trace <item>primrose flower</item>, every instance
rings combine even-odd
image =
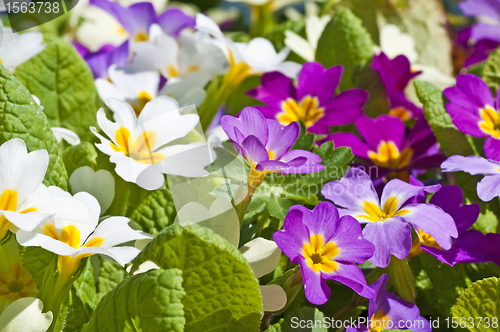
[[[273,71],[278,71],[290,77],[295,77],[299,71],[301,66],[297,63],[285,61],[290,51],[288,48],[283,48],[278,54],[275,50],[271,42],[263,38],[254,38],[248,43],[236,43],[225,37],[217,24],[205,15],[197,14],[196,19],[196,29],[214,37],[218,45],[225,55],[229,63],[230,67],[225,79],[234,86],[238,86],[247,77]]]
[[[477,175],[479,174],[486,175],[477,185],[477,193],[479,198],[484,201],[489,201],[498,196],[500,196],[500,161],[489,160],[476,156],[470,156],[466,157],[457,155],[449,158],[441,164],[442,172],[450,172],[463,171],[473,175]]]
[[[416,169],[431,169],[439,166],[445,158],[439,151],[439,146],[425,118],[419,117],[414,126],[406,135],[406,127],[401,119],[390,115],[384,115],[374,119],[363,117],[356,121],[356,127],[364,141],[352,133],[336,133],[328,136],[327,140],[333,140],[336,147],[345,146],[351,147],[353,154],[367,162],[379,167],[377,176],[381,177],[397,171],[398,178],[409,180],[409,170]]]
[[[81,141],[78,135],[72,131],[68,129],[60,127],[52,127],[52,132],[56,138],[56,139],[59,143],[64,140],[65,141],[71,145],[77,145],[81,143]]]
[[[39,150],[28,153],[24,141],[16,138],[8,141],[0,146],[0,239],[4,237],[9,229],[14,233],[21,229],[29,231],[45,220],[55,215],[72,219],[82,220],[88,217],[88,210],[86,206],[74,200],[63,197],[57,197],[51,194],[51,188],[48,188],[42,183],[49,163],[49,157],[46,150]]]
[[[386,284],[389,279],[387,275],[383,274],[377,281],[369,286],[374,289],[376,293],[374,297],[370,298],[369,302],[368,313],[369,328],[363,324],[356,328],[353,327],[347,328],[346,332],[379,332],[383,330],[398,329],[406,329],[417,332],[432,332],[430,322],[421,316],[418,308],[415,304],[406,301],[387,291]]]
[[[315,60],[315,56],[318,42],[321,35],[324,29],[332,16],[326,15],[319,17],[315,15],[311,15],[305,19],[306,31],[307,39],[305,39],[294,32],[289,30],[285,31],[285,44],[294,52],[307,61],[311,62]]]
[[[116,173],[126,181],[138,183],[139,175],[144,172],[152,165],[156,165],[162,173],[167,174],[196,177],[208,174],[203,168],[211,163],[208,148],[203,155],[199,147],[203,147],[201,143],[194,143],[182,145],[175,145],[165,146],[170,142],[183,137],[195,128],[199,120],[198,115],[192,114],[180,115],[177,102],[173,99],[165,96],[160,96],[147,103],[138,118],[131,106],[127,103],[117,99],[111,98],[107,100],[107,105],[114,113],[115,122],[108,120],[103,108],[97,112],[97,122],[109,139],[100,135],[94,127],[90,128],[102,142],[95,145],[99,150],[110,156],[110,161],[116,164]],[[163,177],[161,177],[158,187],[163,183]]]
[[[129,38],[133,43],[146,41],[150,38],[149,33],[151,25],[155,23],[159,24],[166,33],[172,35],[178,35],[183,28],[194,27],[194,18],[184,14],[181,10],[174,8],[167,10],[157,17],[153,4],[149,2],[141,2],[125,7],[118,3],[113,1],[103,0],[90,0],[89,4],[100,8],[114,17],[121,25],[123,33],[127,34]]]
[[[38,296],[38,292],[35,281],[29,272],[24,268],[22,258],[19,251],[19,246],[13,235],[4,243],[0,247],[0,314],[13,302],[21,298]]]
[[[262,183],[267,173],[278,173],[287,174],[308,173],[317,172],[323,170],[324,166],[319,164],[321,158],[312,152],[301,150],[289,150],[297,139],[300,132],[300,126],[296,121],[283,128],[276,120],[266,119],[256,108],[246,107],[240,114],[238,118],[232,116],[226,115],[222,117],[221,122],[222,127],[237,149],[240,154],[250,163],[251,169],[249,176],[249,188],[256,188]]]
[[[104,45],[97,52],[92,52],[84,46],[76,42],[72,42],[80,55],[84,58],[91,70],[95,79],[102,78],[107,80],[110,79],[108,75],[108,71],[112,64],[121,67],[125,67],[127,64],[129,56],[129,41],[127,40],[117,47],[109,44]]]
[[[0,36],[0,63],[12,72],[16,67],[32,58],[42,51],[43,51],[46,46],[43,42],[43,35],[39,32],[30,32],[21,34],[13,33],[9,28],[5,28],[0,21],[0,29],[2,30]]]
[[[480,78],[472,74],[462,74],[457,77],[457,85],[444,90],[443,94],[451,101],[445,106],[452,119],[453,124],[461,131],[471,136],[478,137],[487,137],[484,146],[484,151],[488,159],[500,160],[500,117],[499,115],[500,103],[498,99],[495,101],[486,83]]]
[[[441,208],[445,212],[449,214],[455,222],[458,233],[458,237],[452,240],[452,247],[448,250],[444,250],[440,247],[432,236],[424,232],[420,229],[416,229],[418,237],[414,239],[411,251],[410,256],[417,256],[424,252],[428,252],[439,260],[451,266],[457,263],[480,263],[489,261],[485,256],[482,249],[485,239],[485,235],[478,230],[468,229],[474,224],[478,217],[480,212],[480,208],[479,204],[462,205],[463,195],[460,187],[450,185],[442,188],[430,198],[429,203]],[[426,200],[425,194],[422,193],[414,198],[413,202],[425,204]],[[413,184],[423,186],[418,180],[412,179]]]
[[[488,40],[500,42],[500,1],[496,0],[463,0],[458,5],[464,14],[468,16],[472,16],[481,18],[480,22],[475,24],[471,28],[471,33],[470,38],[476,42],[483,40]]]
[[[128,224],[130,219],[123,217],[112,217],[104,220],[98,224],[99,220],[100,209],[98,201],[88,193],[81,192],[76,194],[73,198],[86,204],[90,210],[90,217],[81,223],[66,219],[50,219],[43,222],[30,232],[19,230],[16,235],[18,241],[21,245],[41,247],[58,255],[58,269],[61,282],[67,281],[76,271],[81,259],[96,254],[102,254],[110,257],[117,261],[122,266],[131,261],[140,251],[134,247],[122,246],[117,245],[135,240],[151,238],[151,235],[133,230]],[[70,194],[59,189],[53,194],[71,198]]]
[[[0,316],[0,331],[5,332],[44,332],[48,330],[52,322],[53,318],[52,312],[42,313],[43,309],[43,302],[39,299],[32,297],[25,297],[17,300],[10,304]]]
[[[335,93],[343,71],[342,65],[325,70],[321,64],[314,62],[305,63],[299,74],[297,88],[293,84],[292,80],[278,72],[267,73],[262,76],[261,85],[255,89],[248,91],[247,95],[264,102],[269,106],[256,106],[255,108],[262,112],[267,119],[275,119],[283,126],[299,120],[305,124],[309,131],[318,134],[329,134],[329,126],[344,125],[353,122],[363,115],[363,106],[368,98],[368,93],[360,89],[353,89],[344,91],[337,95]]]
[[[330,288],[326,285],[325,279],[333,279],[351,288],[363,297],[370,298],[374,295],[374,291],[367,285],[362,272],[354,263],[362,263],[373,255],[374,247],[370,242],[361,238],[361,228],[356,220],[349,216],[340,217],[337,208],[329,202],[321,202],[311,211],[303,206],[297,205],[291,207],[284,221],[283,230],[274,233],[273,238],[277,245],[290,259],[292,263],[300,264],[306,297],[310,303],[319,305],[324,304],[329,299],[331,292]]]
[[[457,52],[459,60],[464,63],[459,63],[459,67],[461,65],[465,68],[469,67],[484,61],[487,59],[490,53],[497,49],[500,44],[500,41],[493,40],[489,39],[483,39],[476,41],[471,40],[472,34],[472,27],[469,27],[462,30],[457,33],[456,44],[458,47],[455,48],[455,52]]]
[[[432,204],[404,204],[411,198],[423,191],[430,192],[435,192],[440,189],[440,185],[422,187],[409,184],[398,179],[394,179],[388,182],[384,188],[380,200],[368,175],[360,169],[350,168],[341,180],[327,183],[321,192],[326,198],[331,200],[337,205],[344,208],[339,210],[341,215],[350,215],[365,225],[363,232],[363,237],[375,245],[375,252],[370,261],[378,267],[386,267],[389,263],[391,254],[400,259],[406,258],[410,252],[412,241],[410,223],[416,230],[420,230],[433,237],[438,245],[445,250],[450,250],[452,243],[452,238],[458,238],[457,228],[452,217],[439,207]]]

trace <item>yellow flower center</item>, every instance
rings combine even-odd
[[[120,25],[117,25],[116,29],[118,34],[122,35],[126,35],[128,34],[126,30]]]
[[[412,112],[401,106],[393,108],[389,111],[389,115],[391,115],[399,118],[403,121],[406,121],[412,118]]]
[[[250,73],[252,69],[245,61],[240,61],[237,65],[231,50],[228,50],[229,54],[229,61],[230,67],[224,78],[225,83],[233,87],[237,87],[248,77],[256,75]]]
[[[324,108],[319,107],[319,101],[317,97],[305,96],[298,104],[296,100],[289,98],[285,101],[282,102],[282,107],[283,113],[279,113],[277,116],[277,120],[283,125],[287,125],[293,122],[297,121],[301,121],[308,127],[312,126],[320,119],[324,116]]]
[[[176,66],[171,64],[169,64],[167,68],[167,72],[168,78],[174,78],[179,76],[179,72]]]
[[[6,189],[0,197],[0,210],[5,211],[16,211],[18,203],[18,196],[17,192],[9,189]],[[0,215],[0,239],[2,239],[6,234],[11,224],[4,215]],[[36,208],[28,208],[18,212],[21,213],[36,212]]]
[[[429,234],[424,232],[420,229],[418,231],[418,235],[420,239],[420,241],[423,245],[436,248],[438,249],[442,249],[433,237]]]
[[[138,94],[137,103],[138,104],[131,104],[132,107],[137,116],[139,116],[146,104],[152,100],[153,99],[149,93],[144,91],[143,91]]]
[[[134,38],[136,42],[141,42],[150,40],[149,39],[149,35],[147,33],[140,31],[135,35],[135,38]]]
[[[483,121],[479,123],[479,126],[482,131],[490,135],[495,138],[500,139],[500,117],[498,113],[494,109],[489,106],[485,108],[480,110],[480,114]]]
[[[411,211],[404,209],[396,211],[397,204],[398,202],[396,197],[390,197],[384,205],[383,209],[381,209],[375,204],[371,202],[365,201],[363,205],[364,210],[367,215],[358,215],[359,218],[363,218],[373,222],[381,221],[385,221],[385,220],[393,217],[396,215],[401,216]]]
[[[370,323],[370,332],[380,332],[388,327],[388,322],[390,319],[383,312],[379,311],[373,315],[371,320]]]
[[[0,275],[0,301],[10,303],[21,298],[28,297],[35,297],[39,294],[34,280],[30,273],[25,270],[21,262],[18,262],[13,264],[6,273]]]
[[[311,235],[310,238],[309,243],[304,243],[303,248],[303,257],[306,258],[308,265],[316,272],[332,272],[337,270],[337,263],[332,260],[339,252],[339,248],[333,242],[329,242],[324,245],[323,238],[319,235]]]
[[[147,130],[133,142],[131,135],[128,129],[123,126],[116,131],[115,138],[118,145],[110,143],[111,147],[116,151],[122,151],[126,156],[131,158],[140,163],[147,164],[154,164],[164,159],[164,154],[151,152],[151,150],[155,143],[156,138],[156,134]]]
[[[380,167],[395,169],[401,169],[409,164],[413,155],[413,150],[410,148],[405,148],[400,152],[398,148],[393,141],[385,142],[387,141],[383,141],[378,145],[377,152],[369,151],[368,156],[372,161],[376,165]]]

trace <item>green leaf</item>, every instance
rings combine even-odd
[[[165,229],[153,239],[133,261],[132,273],[144,262],[150,260],[163,269],[178,269],[182,271],[185,295],[182,300],[186,321],[185,332],[196,332],[208,330],[215,331],[239,331],[246,332],[259,331],[262,302],[258,282],[248,263],[238,250],[224,239],[208,229],[195,224],[182,227],[178,224],[174,224]]]
[[[184,296],[182,271],[175,269],[163,270],[159,269],[142,273],[124,281],[113,290],[104,296],[92,315],[89,322],[83,327],[82,332],[122,332],[145,331],[165,331],[180,332],[184,331],[185,318],[182,301]]]
[[[299,136],[294,144],[292,145],[291,150],[299,149],[309,151],[312,149],[314,142],[315,137],[313,133],[308,133],[305,124],[301,121],[299,121],[300,127],[300,132]]]
[[[130,214],[130,219],[136,223],[142,231],[152,234],[156,234],[166,227],[173,223],[176,215],[176,211],[173,199],[170,190],[168,189],[162,189],[149,192],[148,194],[134,210]]]
[[[113,289],[124,280],[130,276],[121,265],[116,262],[109,260],[101,258],[101,263],[99,273],[97,280],[97,297],[100,299],[109,292]]]
[[[68,307],[63,332],[80,332],[84,324],[88,322],[92,314],[98,303],[94,280],[92,265],[90,259],[86,259],[84,267],[80,275],[73,284],[68,299]]]
[[[366,90],[369,94],[369,98],[363,108],[365,111],[365,115],[374,118],[380,115],[387,114],[391,108],[390,105],[386,90],[378,72],[369,66],[367,66],[355,77],[355,84],[357,88]]]
[[[25,142],[29,152],[42,149],[48,150],[49,156],[49,163],[43,184],[49,185],[55,185],[65,190],[67,186],[67,174],[59,150],[59,145],[44,114],[36,103],[27,89],[2,65],[0,71],[0,145],[13,138],[20,138]]]
[[[337,65],[343,65],[344,69],[340,89],[345,90],[354,87],[354,82],[356,74],[366,66],[373,57],[373,44],[369,34],[363,26],[361,20],[354,15],[349,9],[341,7],[336,11],[331,20],[326,26],[318,42],[318,47],[316,51],[316,60],[321,63],[326,67],[331,67]]]
[[[482,74],[482,78],[487,84],[491,91],[494,96],[496,96],[498,88],[500,84],[500,48],[490,54],[487,60],[484,65]]]
[[[63,159],[67,172],[71,175],[78,167],[88,166],[94,169],[97,167],[97,163],[96,159],[98,155],[96,150],[93,144],[88,142],[83,141],[79,145],[70,146],[66,148],[63,154]]]
[[[268,328],[265,332],[327,332],[329,327],[335,327],[331,325],[331,319],[326,319],[323,313],[316,308],[305,306],[301,306],[292,311],[277,323]]]
[[[52,261],[52,260],[56,258],[55,254],[44,249],[40,247],[23,247],[23,250],[21,250],[21,254],[23,262],[24,267],[33,277],[37,286],[37,289],[41,290],[43,281],[44,274],[47,268]]]
[[[496,332],[500,331],[500,326],[499,322],[500,314],[500,278],[491,277],[476,282],[469,288],[460,294],[455,305],[451,309],[452,316],[457,318],[460,323],[461,319],[467,321],[467,328],[472,332]],[[474,318],[474,324],[470,324],[467,320],[470,318]],[[494,325],[493,321],[497,322]]]
[[[55,37],[48,37],[45,41],[48,45],[41,53],[16,68],[15,75],[28,89],[31,93],[39,98],[52,127],[62,127],[72,130],[83,140],[93,141],[94,137],[88,127],[97,125],[96,116],[96,101],[98,97],[92,73],[85,62],[71,44]]]
[[[268,33],[266,37],[273,45],[278,52],[285,47],[285,32],[288,30],[294,32],[298,35],[303,37],[303,38],[307,39],[305,28],[305,24],[304,20],[288,20],[273,27]],[[300,63],[304,63],[304,59],[292,52],[289,56],[289,60],[294,61]]]

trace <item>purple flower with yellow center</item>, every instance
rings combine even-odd
[[[306,297],[310,303],[320,305],[326,302],[331,294],[331,290],[326,284],[325,279],[331,279],[339,282],[351,288],[363,297],[370,298],[376,293],[367,284],[360,269],[354,263],[362,263],[372,256],[374,248],[371,243],[361,238],[361,228],[358,222],[350,216],[340,218],[338,210],[334,205],[328,202],[321,202],[312,211],[300,205],[292,206],[284,221],[283,230],[274,233],[273,238],[277,245],[290,259],[292,263],[300,264]]]
[[[221,122],[222,127],[227,135],[232,141],[240,154],[250,163],[251,169],[249,176],[249,187],[255,188],[259,186],[268,173],[278,173],[287,174],[308,173],[317,172],[323,170],[324,166],[319,164],[322,158],[311,152],[303,150],[290,150],[291,146],[296,142],[300,132],[300,126],[296,121],[283,128],[276,120],[266,119],[256,108],[246,107],[240,114],[238,118],[232,116],[226,115],[222,117]]]
[[[85,59],[93,74],[95,79],[100,78],[109,79],[108,74],[108,70],[114,63],[119,67],[124,67],[127,65],[129,54],[129,42],[126,41],[117,47],[110,45],[104,45],[96,52],[92,52],[77,42],[72,42],[80,55]]]
[[[462,205],[463,195],[462,190],[456,186],[450,185],[442,188],[430,198],[429,203],[439,207],[453,218],[458,232],[458,237],[452,240],[452,246],[448,251],[441,248],[434,238],[420,229],[416,229],[418,237],[414,239],[410,255],[414,257],[426,252],[434,256],[439,260],[451,266],[457,263],[479,263],[488,261],[484,254],[482,249],[485,239],[485,235],[479,231],[468,229],[474,224],[478,217],[480,212],[480,207],[478,204]],[[424,192],[414,198],[413,203],[426,203],[426,198]],[[423,187],[423,183],[413,178],[412,184],[418,185]]]
[[[488,160],[484,158],[476,156],[470,156],[466,157],[457,155],[449,158],[441,164],[442,172],[452,172],[463,171],[473,175],[486,175],[477,185],[477,193],[479,198],[484,201],[489,201],[498,196],[500,196],[500,161]]]
[[[194,28],[195,24],[195,18],[187,15],[179,9],[175,8],[168,9],[160,15],[158,17],[151,2],[139,2],[125,7],[114,1],[102,0],[90,0],[89,4],[100,8],[108,13],[116,19],[121,25],[124,31],[128,34],[130,39],[134,42],[149,41],[149,30],[152,24],[158,24],[166,34],[176,36],[185,28]]]
[[[404,121],[420,116],[422,113],[422,109],[418,107],[408,100],[404,91],[411,79],[417,76],[421,73],[420,71],[416,72],[412,71],[410,61],[404,55],[400,55],[391,60],[383,52],[374,56],[372,67],[374,69],[378,72],[385,88],[391,109],[390,108],[389,114],[399,117]]]
[[[369,163],[380,167],[377,175],[381,177],[393,172],[399,172],[398,177],[405,180],[409,180],[409,170],[414,169],[420,170],[438,167],[445,157],[439,153],[439,147],[430,127],[423,117],[419,117],[414,126],[408,133],[402,120],[396,117],[388,115],[384,115],[374,119],[363,117],[356,122],[356,128],[364,140],[351,133],[335,133],[326,138],[333,141],[336,147],[343,146],[351,147],[353,154]]]
[[[456,86],[445,89],[443,92],[450,102],[445,106],[452,119],[453,124],[461,131],[471,136],[478,137],[487,137],[484,146],[484,151],[487,158],[495,160],[500,160],[500,118],[499,114],[500,104],[492,95],[486,83],[480,78],[472,74],[462,74],[457,77],[457,82]]]
[[[389,279],[387,275],[383,274],[377,281],[369,286],[375,290],[376,295],[369,300],[369,309],[368,307],[369,321],[368,326],[362,325],[357,328],[352,327],[347,328],[346,332],[380,332],[384,330],[389,330],[393,329],[402,330],[409,330],[417,332],[432,332],[430,322],[421,316],[418,307],[413,303],[405,301],[394,294],[387,291],[386,284]]]
[[[452,217],[436,205],[430,204],[406,203],[422,191],[435,192],[440,189],[441,185],[427,186],[415,186],[397,179],[390,180],[384,188],[380,200],[368,175],[360,169],[354,168],[348,170],[344,177],[338,181],[333,181],[325,185],[322,191],[323,195],[339,206],[344,208],[339,210],[341,215],[350,215],[365,225],[363,232],[363,237],[375,245],[375,252],[370,261],[378,267],[387,267],[392,255],[400,259],[407,258],[412,245],[411,224],[416,230],[420,229],[425,233],[430,234],[441,247],[446,250],[451,249],[452,239],[458,236],[457,228]]]
[[[305,124],[309,132],[320,134],[329,134],[329,126],[344,125],[353,122],[363,115],[363,106],[368,98],[368,93],[360,89],[353,89],[344,91],[337,95],[335,93],[341,78],[343,70],[343,66],[336,66],[325,70],[321,64],[314,62],[308,62],[303,65],[298,77],[297,88],[293,83],[291,79],[278,72],[265,73],[262,77],[261,86],[247,92],[248,96],[259,100],[267,104],[267,106],[255,106],[267,119],[275,119],[284,126],[300,120]]]

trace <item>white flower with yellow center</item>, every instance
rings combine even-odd
[[[131,66],[124,68],[117,67],[116,65],[112,65],[108,70],[108,75],[111,81],[102,78],[98,78],[95,82],[98,93],[101,99],[105,102],[110,98],[114,98],[125,101],[131,105],[136,115],[139,116],[145,105],[157,96],[158,92],[160,76],[156,70],[145,70],[136,66]]]
[[[311,62],[315,60],[315,55],[319,39],[326,25],[330,21],[331,17],[327,15],[320,17],[314,15],[306,18],[305,22],[306,26],[306,30],[307,40],[300,36],[294,32],[289,30],[285,31],[285,44],[294,52],[301,57],[307,61]]]
[[[197,14],[196,19],[196,30],[207,33],[214,37],[217,42],[218,47],[223,51],[230,65],[230,69],[226,75],[226,79],[231,81],[235,87],[249,76],[272,71],[278,71],[290,77],[295,78],[300,70],[301,66],[297,63],[285,61],[290,51],[287,47],[283,48],[280,52],[276,52],[273,45],[269,40],[262,38],[254,38],[248,43],[236,43],[225,37],[217,24],[208,17],[201,14]]]
[[[173,99],[165,96],[161,96],[148,103],[138,117],[128,103],[112,98],[107,100],[107,105],[114,113],[115,122],[108,120],[103,109],[98,110],[97,120],[100,127],[109,138],[108,139],[98,134],[96,128],[91,128],[95,135],[102,141],[96,145],[100,151],[110,156],[110,161],[116,164],[116,173],[126,181],[138,183],[139,175],[147,173],[157,181],[159,173],[194,177],[209,174],[203,168],[211,163],[209,156],[208,149],[203,150],[204,146],[200,143],[181,144],[167,145],[175,140],[185,137],[189,132],[193,130],[199,121],[198,114],[181,114],[178,107],[178,103]],[[155,174],[148,173],[157,170]]]
[[[82,203],[66,197],[54,196],[51,191],[53,187],[48,188],[42,183],[49,163],[49,157],[46,150],[39,150],[28,153],[24,141],[17,139],[12,139],[0,146],[0,239],[4,237],[9,229],[14,233],[21,229],[29,231],[45,220],[54,216],[80,220],[88,218],[89,212],[87,207]]]
[[[25,297],[17,300],[10,304],[0,316],[0,331],[5,332],[43,332],[47,331],[51,324],[53,319],[53,316],[52,312],[42,313],[43,307],[42,301],[33,297]]]
[[[63,285],[76,271],[81,259],[96,254],[101,254],[110,257],[123,266],[132,260],[139,252],[137,248],[125,246],[116,246],[123,243],[135,240],[150,238],[149,234],[133,230],[128,224],[130,219],[123,217],[113,217],[103,220],[98,226],[100,210],[99,202],[88,193],[81,192],[74,195],[72,199],[76,199],[87,205],[90,211],[90,217],[82,222],[66,219],[50,219],[40,224],[30,232],[19,230],[16,235],[18,242],[24,246],[34,246],[41,247],[58,255],[58,268],[59,272],[58,283]],[[55,194],[71,198],[69,193],[60,190]]]
[[[12,71],[21,64],[27,61],[42,51],[47,46],[43,42],[43,35],[39,32],[31,32],[19,34],[17,33],[13,33],[11,29],[2,25],[0,31],[0,62],[8,69]]]

